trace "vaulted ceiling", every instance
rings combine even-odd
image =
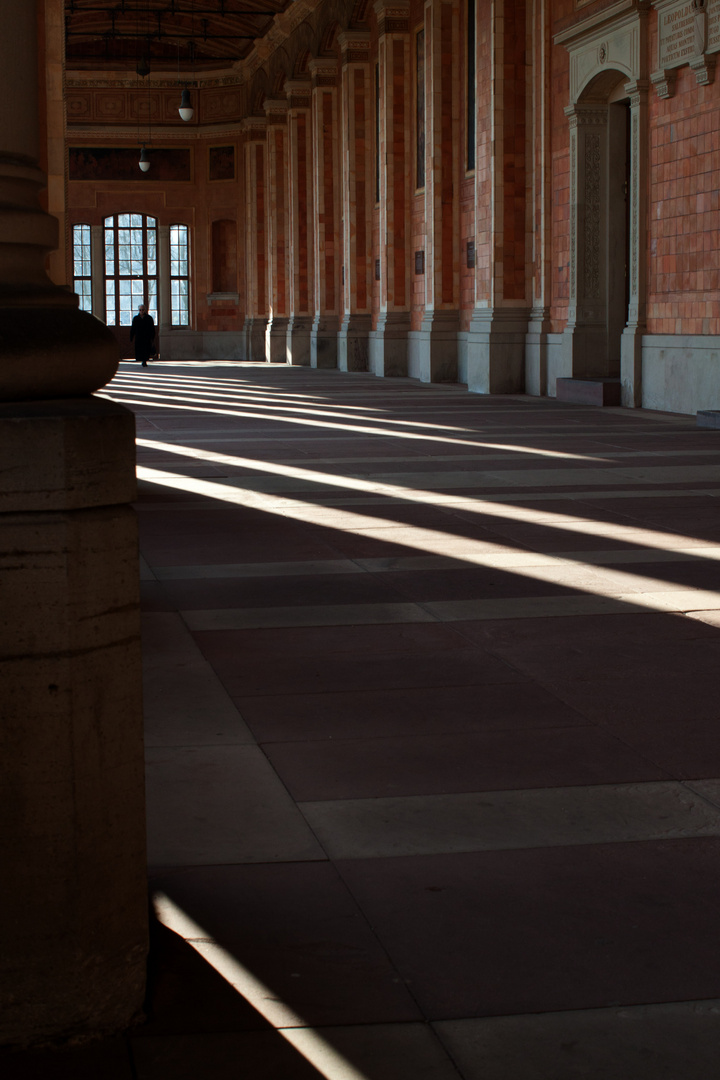
[[[67,66],[73,70],[102,69],[132,71],[147,66],[151,70],[179,70],[186,72],[229,67],[249,54],[256,39],[264,36],[271,27],[274,15],[285,10],[293,0],[65,0]]]

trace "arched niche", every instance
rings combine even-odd
[[[569,299],[568,319],[563,338],[562,375],[575,379],[619,379],[623,404],[632,406],[641,404],[641,340],[645,325],[646,291],[645,220],[649,166],[648,153],[647,0],[626,0],[625,4],[608,9],[604,16],[590,15],[555,37],[556,44],[564,44],[570,53],[569,100],[565,110],[569,125],[570,220]]]

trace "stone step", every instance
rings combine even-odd
[[[621,402],[621,384],[619,378],[582,378],[564,377],[557,379],[557,400],[572,403],[597,406],[619,406]]]

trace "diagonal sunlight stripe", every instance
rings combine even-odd
[[[709,590],[668,588],[667,582],[616,569],[609,570],[596,566],[591,567],[560,556],[550,556],[543,566],[518,566],[507,568],[504,572],[546,583],[568,587],[568,580],[582,594],[614,599],[656,611],[701,611],[720,607],[720,594]],[[138,477],[158,485],[197,494],[204,497],[256,509],[301,521],[308,521],[303,512],[306,504],[276,496],[272,500],[255,497],[249,500],[244,490],[206,480],[170,475],[145,467],[138,467]],[[414,526],[403,526],[405,535],[402,541],[403,546],[442,556],[448,553],[448,540],[456,538],[449,532]],[[488,556],[509,551],[508,547],[483,540],[477,543],[468,539],[466,552],[451,551],[454,558],[465,559],[476,567],[485,565]],[[328,528],[349,532],[367,527],[365,516],[346,510],[338,510]],[[373,529],[398,528],[398,523],[390,519],[373,519]],[[432,614],[434,604],[424,603],[416,605]],[[682,607],[673,606],[673,593],[682,599]],[[579,567],[586,572],[583,580],[577,581]]]
[[[429,441],[487,448],[513,449],[520,453],[528,453],[546,457],[595,461],[596,457],[557,451],[548,451],[518,446],[509,446],[461,438],[455,438],[414,431],[389,430],[352,424],[330,424],[322,420],[313,420],[296,415],[290,416],[216,408],[203,407],[194,403],[195,399],[188,398],[183,405],[169,399],[160,400],[157,394],[148,394],[149,401],[126,397],[121,393],[99,394],[127,405],[145,406],[155,404],[159,408],[180,410],[195,413],[229,416],[245,419],[258,419],[325,429],[334,428],[343,433],[347,432],[424,441]],[[418,422],[379,419],[377,423],[394,424],[447,431],[465,431],[470,429],[449,427]],[[347,413],[324,413],[324,417],[346,418]],[[285,410],[296,412],[304,411],[317,413],[317,408],[305,410]],[[133,389],[134,394],[142,393]]]
[[[162,924],[181,937],[216,971],[287,1041],[327,1080],[370,1080],[366,1073],[362,1073],[337,1051],[316,1031],[308,1026],[301,1016],[283,1002],[231,954],[212,938],[164,893],[158,892],[153,895],[153,904],[157,917]]]
[[[291,465],[260,461],[254,458],[245,458],[148,439],[137,439],[137,445],[207,462],[251,469],[255,472],[302,480],[344,490],[356,491],[422,505],[434,505],[448,508],[448,497],[434,492],[355,477],[338,477],[324,472]],[[624,542],[665,550],[684,548],[692,537],[646,529],[640,526],[619,526],[540,509],[525,508],[487,500],[465,497],[454,500],[457,508],[479,515],[530,524],[540,524],[586,535],[604,538],[619,534]],[[272,495],[272,502],[292,506],[316,506],[311,500],[298,495],[291,498]],[[242,488],[242,477],[233,478],[232,487]],[[155,476],[163,475],[162,470],[153,469]],[[250,498],[259,494],[251,489],[244,489],[252,493]],[[708,558],[719,558],[710,554]]]

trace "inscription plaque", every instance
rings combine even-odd
[[[660,69],[668,70],[689,63],[704,52],[709,53],[720,51],[720,0],[705,0],[704,7],[689,0],[675,0],[675,2],[660,2],[655,5],[658,11],[658,59]]]

